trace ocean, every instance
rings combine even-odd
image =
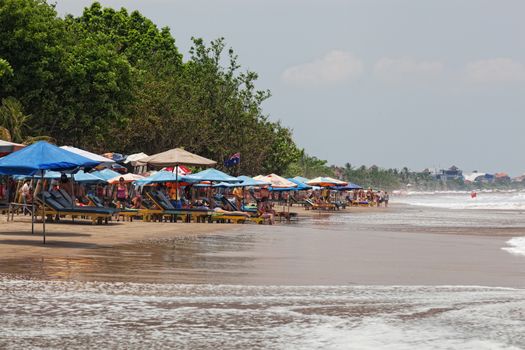
[[[404,195],[396,196],[393,202],[405,204],[416,207],[441,208],[455,210],[464,210],[466,217],[472,217],[476,222],[483,221],[488,221],[493,222],[497,218],[506,218],[509,216],[517,217],[513,220],[507,221],[502,220],[499,224],[502,228],[511,225],[521,225],[520,217],[525,216],[525,192],[521,191],[495,191],[487,190],[477,192],[477,196],[473,199],[469,192],[461,191],[439,192],[410,192]],[[525,256],[525,237],[513,237],[507,241],[508,247],[501,248],[511,253]],[[463,225],[470,225],[475,224],[470,220],[466,220]],[[483,211],[483,215],[474,212],[467,213],[474,210]],[[461,225],[458,221],[455,225]]]

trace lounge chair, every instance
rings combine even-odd
[[[214,211],[212,215],[211,216],[211,222],[228,223],[234,223],[238,224],[240,223],[244,223],[247,221],[252,221],[250,215],[250,214],[242,212],[233,212],[222,210],[218,210],[220,211]]]
[[[89,202],[89,206],[93,207],[102,208],[112,209],[114,210],[114,214],[118,216],[120,218],[121,216],[124,220],[127,219],[130,221],[132,221],[134,217],[141,216],[141,210],[137,209],[126,208],[126,209],[113,208],[109,208],[105,206],[103,201],[97,196],[88,194],[86,197],[88,198]]]
[[[177,213],[177,215],[185,218],[184,222],[191,222],[192,220],[196,222],[209,222],[211,217],[212,213],[208,208],[189,208],[179,209],[175,208],[167,196],[163,192],[153,190],[148,194],[153,197],[153,199],[156,204],[165,210],[168,211]]]
[[[106,224],[113,214],[112,210],[102,208],[86,207],[80,207],[74,206],[64,198],[60,192],[56,191],[50,192],[44,191],[38,195],[37,199],[45,210],[46,215],[60,215],[64,216],[69,215],[74,219],[76,217],[86,217],[91,219],[93,223],[100,223],[105,222]],[[42,207],[39,211],[44,219],[44,210]]]
[[[305,202],[305,208],[306,210],[310,209],[315,210],[336,210],[336,205],[332,203],[315,203],[310,199],[306,199]]]
[[[180,216],[182,220],[184,215],[185,214],[175,208],[168,199],[162,196],[160,192],[153,190],[145,193],[147,197],[151,201],[152,205],[148,205],[147,201],[142,203],[146,208],[144,210],[145,216],[145,220],[148,221],[159,219],[162,221],[165,219],[167,219],[172,222],[176,222]]]

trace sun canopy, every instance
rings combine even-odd
[[[318,177],[316,178],[311,180],[306,183],[306,184],[311,186],[328,187],[339,186],[343,186],[347,184],[346,182],[328,177]]]
[[[164,167],[182,165],[209,166],[214,166],[217,162],[189,152],[183,149],[179,148],[175,148],[167,151],[156,154],[140,160],[141,163],[149,164],[149,165],[157,167]]]
[[[252,187],[269,186],[270,184],[269,182],[259,181],[247,176],[242,175],[236,178],[242,181],[241,182],[235,183],[230,183],[222,182],[215,185],[213,187],[227,188],[242,187]]]
[[[288,178],[288,180],[296,184],[298,186],[294,187],[278,188],[270,187],[270,191],[281,192],[292,191],[296,191],[309,190],[313,188],[293,178]]]
[[[136,181],[138,185],[143,185],[155,183],[160,183],[181,182],[199,182],[201,181],[188,179],[186,176],[178,176],[174,173],[170,171],[161,170],[150,176],[145,178],[140,179]]]
[[[288,178],[288,180],[296,184],[297,184],[297,186],[296,190],[300,191],[303,190],[308,190],[312,189],[312,187],[306,184],[302,181],[299,180],[295,178]],[[307,180],[306,178],[305,180]]]
[[[211,168],[197,173],[185,176],[186,179],[190,179],[196,182],[206,181],[219,182],[223,182],[234,183],[241,182],[241,180],[216,169]]]
[[[343,191],[355,190],[359,189],[363,189],[363,187],[353,183],[349,182],[348,184],[343,186],[339,186],[331,187],[332,190]]]
[[[279,188],[293,188],[297,187],[297,184],[288,180],[287,179],[275,174],[270,174],[266,176],[264,176],[260,175],[253,178],[256,180],[262,181],[270,183],[271,187],[276,189]]]
[[[99,155],[85,150],[70,146],[61,146],[60,148],[68,151],[82,156],[100,163],[114,163],[115,161],[113,160]]]
[[[126,164],[130,163],[135,166],[135,165],[139,164],[137,165],[144,164],[140,161],[143,159],[149,157],[148,155],[142,152],[138,153],[136,153],[134,154],[128,155],[126,159],[123,163]]]
[[[295,176],[293,179],[303,183],[305,184],[310,181],[310,179],[303,177],[299,176]]]
[[[110,169],[103,169],[103,170],[92,172],[91,174],[104,180],[107,181],[115,177],[120,175],[119,173],[114,171]]]
[[[0,159],[0,174],[9,175],[28,175],[30,176],[40,174],[46,170],[68,170],[80,167],[92,167],[101,163],[87,158],[60,148],[44,141],[40,141],[33,144]]]

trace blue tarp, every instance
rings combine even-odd
[[[40,175],[42,170],[68,170],[80,167],[93,167],[100,163],[90,159],[62,149],[44,141],[40,141],[33,144],[0,159],[0,174],[9,175],[25,175],[29,176],[36,175]]]
[[[104,170],[92,172],[91,174],[104,180],[107,181],[117,176],[121,175],[121,174],[110,169],[102,169]]]
[[[198,173],[184,176],[191,181],[198,182],[202,181],[223,182],[227,182],[229,183],[236,182],[234,183],[241,182],[241,180],[237,178],[215,169],[211,168],[205,170]]]

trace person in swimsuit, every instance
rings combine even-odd
[[[125,206],[128,196],[128,190],[124,180],[125,179],[121,177],[117,186],[116,191],[116,196],[117,208],[125,208]]]

